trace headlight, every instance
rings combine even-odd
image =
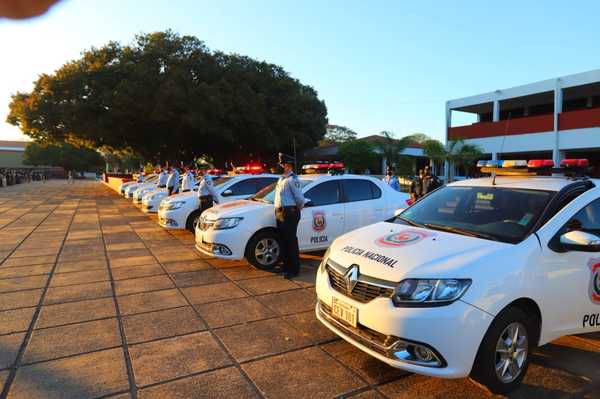
[[[459,299],[471,285],[471,279],[407,279],[400,282],[395,289],[392,298],[394,305],[398,307],[421,306],[440,306],[449,304]]]
[[[329,247],[326,251],[319,266],[319,268],[318,270],[322,273],[326,271],[326,266],[328,258],[330,253],[330,248],[332,247]]]
[[[166,195],[163,193],[156,193],[158,194],[153,194],[150,198],[150,200],[157,200],[164,197]]]
[[[221,218],[216,220],[213,226],[213,229],[216,230],[228,229],[235,228],[243,218],[239,217],[235,217],[231,218]]]
[[[175,210],[180,208],[186,203],[183,201],[173,201],[175,202],[161,203],[161,208],[165,209],[166,210]]]

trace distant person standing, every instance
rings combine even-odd
[[[179,190],[179,172],[177,168],[175,167],[169,167],[170,171],[167,182],[168,195],[170,196],[174,194],[177,194]]]
[[[203,171],[203,175],[198,188],[199,208],[201,213],[213,206],[213,203],[218,203],[218,196],[214,186],[213,178],[207,171]]]
[[[160,168],[159,176],[157,180],[157,187],[160,188],[166,188],[167,185],[168,175],[167,171],[163,168]]]
[[[417,176],[412,181],[409,189],[409,193],[412,194],[414,193],[417,199],[423,196],[423,180],[424,174],[423,170],[419,170],[419,172]]]
[[[137,177],[137,183],[143,183],[145,180],[145,173],[142,169],[140,172]]]
[[[195,176],[193,171],[189,168],[185,168],[185,173],[183,176],[181,185],[182,191],[183,192],[188,192],[192,190],[194,186],[195,182]]]
[[[73,175],[72,171],[70,170],[69,169],[67,176],[67,183],[70,184],[74,184]]]
[[[302,209],[307,201],[303,195],[301,188],[300,181],[294,172],[293,167],[295,158],[279,153],[279,163],[284,171],[277,183],[275,191],[274,204],[277,228],[282,245],[282,254],[284,277],[286,279],[291,279],[299,274],[300,268],[297,228],[299,223]]]
[[[382,181],[388,185],[395,190],[399,192],[401,191],[400,183],[399,182],[397,176],[394,175],[392,167],[387,166],[386,176],[383,177]]]

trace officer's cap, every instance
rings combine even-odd
[[[294,164],[295,160],[294,157],[287,155],[283,153],[279,153],[278,155],[279,157],[279,163],[282,164]]]

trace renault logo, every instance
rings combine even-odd
[[[346,289],[348,294],[352,293],[352,292],[356,285],[358,281],[359,273],[359,266],[355,264],[354,264],[346,271],[344,275],[344,279],[346,284]]]

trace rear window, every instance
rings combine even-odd
[[[352,202],[359,201],[370,200],[381,197],[381,190],[373,183],[367,180],[359,179],[342,179],[341,182],[344,196],[343,197],[345,202]]]

